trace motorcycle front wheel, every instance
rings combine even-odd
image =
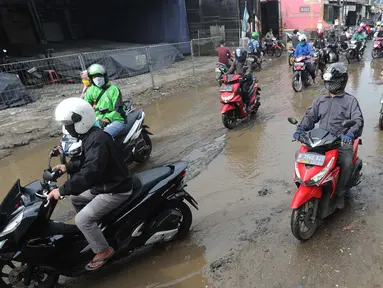
[[[292,83],[293,90],[296,92],[301,92],[303,87],[302,78],[300,77],[294,77]]]
[[[374,59],[378,58],[380,53],[379,54],[379,50],[375,48],[375,49],[372,50],[371,55],[373,59]]]
[[[319,224],[319,220],[317,216],[318,215],[314,215],[314,208],[317,204],[316,201],[320,201],[317,198],[311,199],[300,207],[292,211],[291,220],[291,227],[292,233],[294,237],[301,241],[306,241],[310,239],[315,233]]]
[[[235,115],[235,110],[232,110],[227,112],[223,114],[222,115],[222,120],[224,127],[226,127],[228,129],[232,129],[236,127],[237,123],[237,119]]]
[[[280,48],[276,48],[274,53],[276,57],[280,57],[282,53]]]
[[[379,126],[380,130],[383,130],[383,114],[380,114],[379,121]]]
[[[294,62],[294,58],[293,57],[289,57],[289,66],[292,66]]]
[[[27,266],[11,261],[2,261],[0,264],[0,287],[8,288],[19,287],[26,287],[23,282],[26,271]],[[59,278],[59,274],[50,271],[46,271],[42,268],[36,267],[32,273],[31,280],[31,284],[27,287],[32,288],[53,288],[57,283]]]

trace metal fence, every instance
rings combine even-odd
[[[119,87],[124,95],[129,96],[136,92],[157,87],[180,78],[196,75],[196,70],[210,65],[215,65],[216,57],[215,48],[222,37],[197,38],[185,43],[162,44],[85,53],[21,62],[11,63],[0,65],[0,109],[26,104],[34,96],[48,100],[60,96],[79,96],[83,87],[80,78],[80,73],[95,62],[106,66],[111,80]]]

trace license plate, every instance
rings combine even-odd
[[[221,86],[220,89],[221,92],[231,92],[233,90],[232,85],[224,85],[226,86]]]
[[[326,158],[325,155],[316,154],[312,153],[299,153],[296,159],[296,162],[310,165],[319,166],[323,166],[324,163]]]
[[[220,72],[222,71],[218,68],[215,68],[215,72],[219,73]]]

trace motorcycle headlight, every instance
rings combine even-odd
[[[380,100],[380,103],[383,104],[383,96]]]
[[[298,180],[298,182],[302,183],[301,176],[298,168],[298,164],[299,163],[295,162],[295,170],[296,180]]]
[[[3,230],[0,234],[0,237],[2,237],[16,230],[16,229],[20,224],[23,218],[23,213],[19,213],[15,218],[13,218]]]
[[[221,96],[222,99],[225,103],[229,101],[234,97],[234,93],[229,94],[231,95],[225,96]]]
[[[328,164],[317,174],[314,176],[308,181],[307,185],[318,185],[319,183],[328,172],[330,168],[331,168],[334,161],[335,161],[335,157],[332,157]]]

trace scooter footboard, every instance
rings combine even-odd
[[[318,198],[319,200],[322,196],[322,188],[317,186],[308,186],[300,185],[293,198],[291,204],[291,208],[296,209],[298,208],[308,201],[313,198]]]

